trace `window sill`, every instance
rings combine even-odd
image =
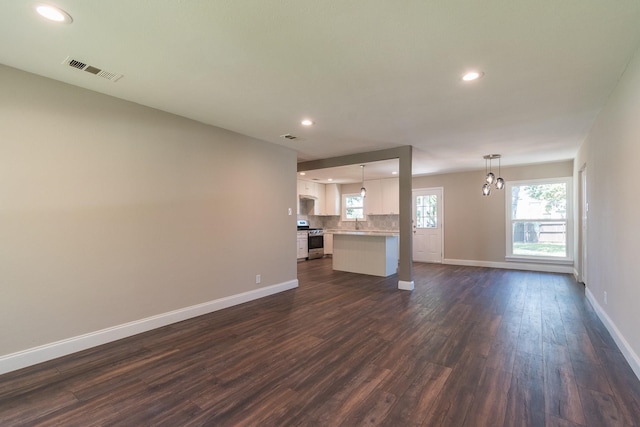
[[[505,259],[508,262],[518,262],[546,264],[567,265],[573,265],[575,260],[571,259],[563,258],[539,257],[515,256],[506,256]]]

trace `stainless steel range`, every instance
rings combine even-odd
[[[297,220],[297,226],[298,232],[302,232],[306,231],[308,236],[307,240],[308,244],[308,259],[322,258],[324,255],[324,230],[321,228],[310,228],[308,220]]]

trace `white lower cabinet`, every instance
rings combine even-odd
[[[307,232],[298,232],[297,237],[297,257],[298,259],[307,258],[308,256],[308,236]]]
[[[327,255],[332,255],[333,253],[333,234],[329,233],[324,233],[324,244],[323,242],[324,248],[324,254]]]

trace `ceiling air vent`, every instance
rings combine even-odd
[[[297,137],[290,134],[283,134],[285,135],[281,135],[281,137],[286,139],[293,140],[297,139]]]
[[[110,81],[115,82],[119,80],[124,75],[103,70],[97,67],[89,65],[83,62],[72,58],[68,57],[63,61],[63,65],[67,65],[74,68],[87,72],[106,79]]]

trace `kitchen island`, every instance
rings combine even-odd
[[[398,244],[399,234],[395,232],[352,231],[333,232],[333,270],[344,271],[386,277],[396,273],[398,268]]]

